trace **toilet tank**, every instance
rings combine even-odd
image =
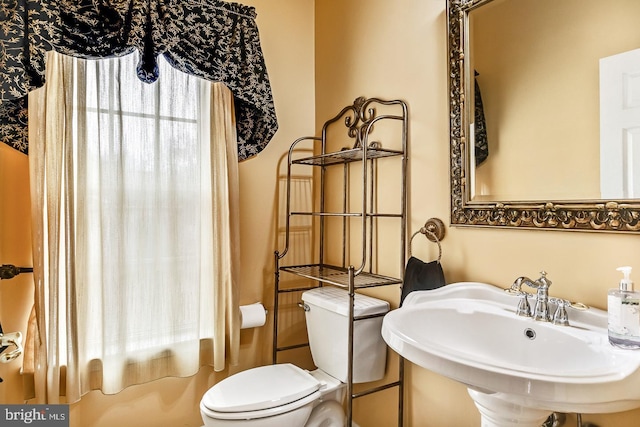
[[[305,305],[305,315],[310,348],[314,364],[320,369],[343,382],[347,382],[349,327],[349,296],[347,290],[331,286],[324,286],[306,291],[301,295]],[[373,381],[383,378],[386,365],[386,344],[381,335],[382,315],[389,311],[389,303],[383,300],[356,293],[354,307],[354,317],[380,314],[381,316],[354,321],[353,368],[353,383],[359,383]]]

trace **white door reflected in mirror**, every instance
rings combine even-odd
[[[602,199],[628,199],[640,197],[640,48],[600,59],[600,175],[601,195]]]

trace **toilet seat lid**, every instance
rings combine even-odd
[[[201,403],[207,408],[213,411],[230,413],[234,412],[257,411],[284,405],[306,397],[319,389],[320,383],[307,372],[291,364],[274,364],[250,369],[233,375],[219,382],[206,392]]]

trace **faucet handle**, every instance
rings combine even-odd
[[[549,302],[555,303],[557,306],[555,313],[553,317],[552,323],[556,325],[569,326],[568,314],[566,308],[570,306],[571,302],[567,300],[556,298],[551,298]]]
[[[543,271],[540,272],[541,276],[538,280],[538,284],[539,282],[543,287],[548,288],[551,286],[552,282],[551,280],[547,279],[546,274],[547,276],[547,272],[543,270]]]
[[[519,316],[527,317],[531,317],[532,316],[531,311],[531,307],[529,303],[528,299],[530,296],[530,294],[526,292],[523,291],[518,294],[522,297],[521,298],[517,306],[516,314]]]

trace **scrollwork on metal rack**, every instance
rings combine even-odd
[[[344,112],[350,111],[351,115],[345,116],[344,121],[345,125],[348,129],[347,133],[349,137],[356,140],[352,148],[360,148],[367,143],[366,138],[368,134],[372,131],[372,125],[376,119],[377,115],[376,109],[369,106],[373,103],[378,102],[385,103],[380,100],[374,98],[368,99],[364,97],[359,97],[354,100],[353,105],[345,108]],[[376,145],[372,148],[378,148],[379,143],[373,142],[368,145]]]

